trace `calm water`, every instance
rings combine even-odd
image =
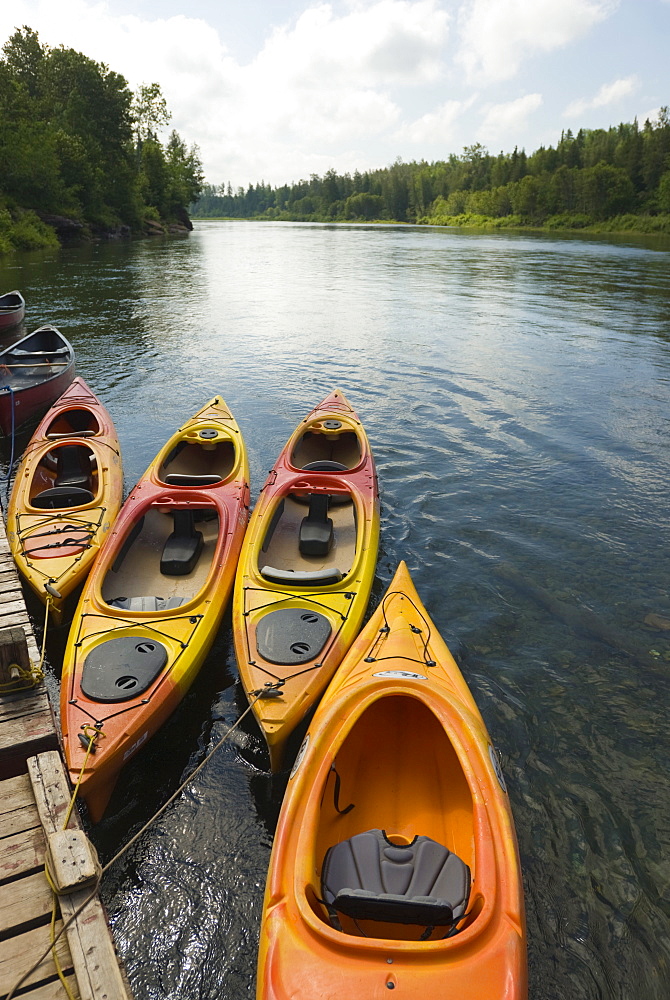
[[[665,1000],[670,993],[670,823],[668,695],[670,632],[644,623],[650,612],[670,619],[669,513],[670,447],[670,246],[666,243],[479,234],[433,229],[210,222],[185,238],[79,248],[0,261],[0,291],[21,287],[29,303],[28,329],[52,321],[75,343],[79,370],[116,418],[128,489],[174,429],[213,395],[221,392],[242,426],[250,456],[253,496],[295,424],[334,386],[343,389],[366,425],[377,461],[382,497],[382,543],[375,586],[377,602],[400,559],[406,559],[429,611],[454,649],[503,758],[516,822],[526,890],[532,1000]],[[250,726],[216,754],[180,797],[105,878],[104,895],[137,1000],[234,1000],[254,995],[256,948],[264,882],[282,783],[269,781],[258,737]],[[237,719],[245,705],[236,674],[229,616],[201,676],[174,717],[123,773],[107,817],[92,833],[104,862],[142,825]],[[50,656],[56,676],[65,634],[49,635]]]

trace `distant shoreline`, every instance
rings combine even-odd
[[[625,235],[670,236],[670,215],[644,216],[628,215],[586,224],[570,224],[569,220],[562,224],[551,220],[544,224],[525,224],[516,217],[493,218],[470,215],[425,217],[413,222],[389,219],[356,219],[306,218],[301,216],[272,218],[262,215],[254,217],[214,216],[200,216],[194,213],[191,217],[194,224],[209,221],[255,222],[297,222],[344,226],[413,226],[454,228],[487,231],[508,231],[597,235]]]

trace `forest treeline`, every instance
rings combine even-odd
[[[143,85],[134,95],[121,75],[70,48],[43,46],[36,32],[26,26],[14,32],[2,49],[0,61],[0,251],[58,244],[56,232],[90,233],[138,232],[172,223],[190,225],[186,209],[199,195],[203,178],[197,147],[188,148],[175,130],[164,145],[156,135],[169,121],[169,114],[158,84]]]
[[[390,167],[371,171],[339,174],[333,170],[293,184],[274,187],[261,183],[233,192],[230,185],[204,185],[198,204],[191,209],[195,217],[258,218],[313,221],[392,221],[435,224],[464,224],[581,228],[589,226],[670,232],[670,114],[664,106],[654,122],[624,124],[606,129],[564,132],[556,147],[542,147],[528,156],[524,150],[492,155],[479,143],[471,146],[441,162],[396,162]]]

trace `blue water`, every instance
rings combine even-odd
[[[50,321],[73,340],[81,373],[108,406],[118,427],[128,489],[175,428],[214,394],[222,393],[242,428],[249,453],[254,498],[280,449],[299,420],[335,386],[343,390],[362,418],[376,456],[382,499],[382,542],[373,599],[377,601],[403,558],[435,623],[462,658],[462,667],[502,756],[516,823],[526,893],[532,1000],[665,1000],[670,993],[670,824],[668,691],[670,632],[644,622],[650,612],[670,619],[669,513],[670,443],[670,245],[658,241],[573,238],[421,228],[201,222],[189,237],[94,245],[0,260],[0,288],[21,288],[28,302],[28,330]],[[217,754],[105,878],[103,894],[137,1000],[233,1000],[254,995],[256,949],[265,875],[282,787],[265,774],[259,738],[249,724]],[[199,679],[169,723],[124,771],[104,821],[91,832],[105,862],[154,813],[243,711],[228,617]],[[49,635],[49,654],[56,677],[66,630]]]

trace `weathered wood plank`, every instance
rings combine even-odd
[[[22,691],[6,693],[0,696],[0,723],[5,719],[35,711],[42,711],[51,707],[46,690],[42,684],[34,688]]]
[[[130,995],[119,965],[104,911],[99,898],[95,896],[69,926],[66,931],[82,1000],[130,1000]],[[32,758],[27,762],[39,815],[46,835],[61,829],[71,796],[60,754],[51,751]],[[59,897],[62,918],[66,921],[90,896],[90,890],[82,890]],[[80,829],[79,820],[75,809],[67,826]]]
[[[42,739],[49,734],[56,735],[53,717],[50,708],[34,709],[11,715],[7,714],[2,720],[2,725],[0,729],[0,753],[9,748],[38,739]]]
[[[69,1000],[67,993],[59,978],[49,983],[38,987],[29,992],[21,994],[19,1000]],[[74,975],[70,974],[66,978],[71,995],[77,1000],[79,1000],[80,996]]]
[[[0,785],[0,836],[7,837],[35,827],[39,825],[39,818],[32,791],[30,780],[26,773],[3,781]]]
[[[0,942],[0,983],[9,991],[30,966],[49,946],[51,938],[50,924],[46,924],[35,929]],[[29,975],[21,988],[31,984],[39,983],[58,975],[50,950],[36,970]],[[56,942],[56,952],[60,966],[65,974],[72,974],[73,965],[65,933]],[[62,926],[62,921],[56,921],[55,932],[59,932]]]
[[[52,912],[54,897],[43,870],[4,885],[0,894],[0,934],[7,934],[22,926],[42,919]]]
[[[0,780],[16,776],[25,770],[27,758],[36,754],[58,748],[58,739],[53,716],[50,707],[39,711],[31,711],[7,715],[0,720]]]
[[[14,878],[40,868],[43,864],[46,843],[41,824],[31,829],[23,830],[12,835],[0,838],[0,883],[10,878]],[[4,890],[0,888],[0,898]]]
[[[45,687],[41,685],[37,688],[21,692],[13,692],[0,697],[0,780],[16,776],[26,770],[25,762],[28,757],[58,747],[58,739],[56,721]]]

